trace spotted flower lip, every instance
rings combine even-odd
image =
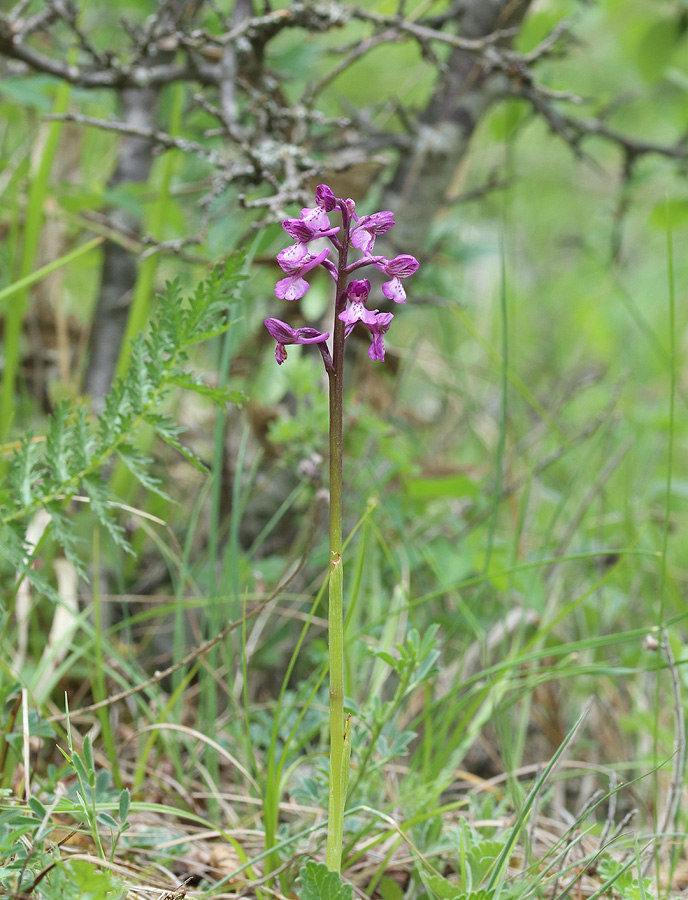
[[[281,267],[287,273],[287,277],[278,281],[275,288],[275,294],[278,299],[285,299],[289,301],[297,300],[304,296],[310,286],[303,276],[309,271],[323,262],[329,253],[329,248],[316,255],[308,254],[300,259],[294,259],[282,258],[278,260]]]
[[[338,318],[348,326],[352,326],[359,320],[369,327],[376,325],[376,316],[377,310],[373,311],[366,309],[365,304],[368,298],[370,291],[370,281],[367,279],[353,281],[349,284],[347,292],[350,303],[348,308],[339,314]]]
[[[380,257],[374,260],[374,265],[381,271],[390,276],[391,280],[383,284],[382,291],[385,297],[397,303],[406,303],[406,293],[400,279],[408,277],[417,271],[419,264],[415,257],[407,254],[402,254],[390,260],[384,257]]]
[[[391,211],[381,211],[359,218],[356,225],[352,230],[351,235],[351,242],[353,246],[359,249],[367,256],[371,255],[374,245],[376,235],[385,233],[395,224],[394,215]]]
[[[276,318],[267,318],[264,322],[269,333],[276,340],[275,355],[276,362],[280,365],[288,358],[285,345],[318,343],[326,341],[329,337],[329,333],[322,333],[313,328],[305,327],[294,329],[286,323]]]

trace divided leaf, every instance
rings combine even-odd
[[[179,439],[183,429],[161,409],[171,388],[179,386],[219,403],[240,403],[245,399],[240,392],[206,384],[203,379],[188,370],[188,347],[229,329],[228,307],[242,278],[243,259],[239,254],[217,268],[184,299],[179,278],[168,283],[148,336],[138,335],[133,342],[129,368],[123,379],[116,379],[94,424],[86,403],[57,403],[45,439],[24,437],[10,459],[7,482],[0,487],[0,532],[4,539],[0,551],[14,572],[31,580],[36,589],[55,600],[56,592],[32,563],[26,530],[39,509],[49,512],[52,536],[83,579],[87,570],[81,559],[67,504],[79,493],[87,494],[93,514],[118,547],[132,553],[124,528],[116,521],[115,497],[100,473],[113,456],[117,457],[147,490],[169,500],[158,479],[150,472],[152,460],[138,448],[136,437],[141,425],[150,425],[159,437],[204,473],[207,467]]]

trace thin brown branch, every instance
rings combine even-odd
[[[219,153],[199,143],[185,138],[177,137],[162,131],[143,128],[130,124],[113,120],[106,120],[71,112],[62,114],[51,113],[44,116],[46,120],[68,121],[101,129],[148,140],[164,149],[175,149],[185,152],[194,154],[218,167],[222,167],[225,161]]]
[[[547,121],[552,131],[563,139],[572,149],[576,155],[581,155],[580,145],[586,139],[592,137],[601,137],[619,146],[631,163],[636,159],[645,155],[654,154],[675,159],[688,159],[688,138],[685,134],[673,144],[667,144],[649,141],[623,133],[607,125],[603,118],[578,118],[565,113],[545,101],[552,99],[547,91],[533,85],[522,83],[512,91],[512,95],[526,99],[537,113]],[[568,99],[564,97],[556,99]]]
[[[143,89],[162,86],[180,81],[193,81],[206,85],[216,85],[220,77],[217,67],[190,57],[185,63],[175,63],[132,66],[112,59],[107,67],[89,67],[73,64],[48,56],[25,43],[20,32],[7,17],[0,17],[0,54],[24,63],[35,71],[51,75],[68,83],[84,88],[110,88],[120,90],[131,88]]]

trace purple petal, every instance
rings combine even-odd
[[[290,218],[282,222],[282,227],[294,240],[305,243],[313,238],[315,231],[300,219]]]
[[[322,342],[329,338],[329,333],[321,333],[316,329],[309,327],[303,327],[296,330],[281,320],[274,318],[267,318],[265,322],[266,327],[272,337],[281,345],[292,344],[306,344]]]
[[[282,344],[293,343],[298,335],[297,331],[286,323],[275,318],[266,318],[265,325],[270,334],[277,342]]]
[[[275,294],[278,299],[284,299],[288,301],[298,300],[303,297],[308,290],[310,286],[304,279],[300,277],[300,272],[294,274],[278,281],[275,288]]]
[[[368,279],[353,280],[348,286],[347,290],[348,296],[351,302],[359,302],[364,303],[369,295],[371,286]]]
[[[297,254],[293,259],[287,251],[293,248],[287,248],[277,255],[278,262],[283,270],[292,276],[302,275],[311,269],[323,262],[329,253],[329,247],[316,255],[307,253],[299,259]]]
[[[312,344],[326,341],[330,335],[329,333],[321,333],[316,329],[308,327],[303,327],[298,329],[298,335],[294,343],[299,344]]]
[[[321,231],[329,229],[330,222],[326,211],[318,206],[311,208],[303,208],[301,212],[301,222],[316,231]]]
[[[355,247],[361,250],[366,255],[370,255],[372,252],[376,235],[382,234],[389,230],[394,224],[394,214],[390,211],[382,211],[360,218],[352,233],[351,242]]]
[[[402,254],[390,260],[383,256],[373,258],[372,261],[376,268],[391,277],[402,278],[408,277],[416,272],[419,267],[418,261],[412,255]]]
[[[306,256],[308,256],[308,245],[300,242],[284,249],[277,254],[277,260],[283,270],[288,272],[293,271],[295,267],[298,268]]]
[[[387,260],[384,270],[387,275],[395,276],[403,278],[408,277],[416,272],[419,268],[419,264],[415,257],[407,254],[402,254],[391,260]]]
[[[316,189],[315,195],[316,205],[327,212],[331,212],[336,207],[336,198],[330,187],[324,184],[320,184]]]
[[[394,277],[392,280],[383,284],[382,289],[384,296],[396,303],[406,303],[406,292],[401,282],[398,277]]]
[[[383,361],[385,357],[385,348],[382,333],[374,336],[372,342],[368,350],[369,359]]]
[[[376,325],[376,316],[377,310],[373,311],[367,310],[362,302],[354,302],[337,317],[348,325],[353,325],[357,322],[360,321],[370,328]]]
[[[371,252],[374,246],[375,236],[372,234],[364,230],[355,230],[351,236],[351,244],[355,247],[360,250],[366,255],[370,255]]]
[[[365,216],[360,219],[357,227],[362,228],[376,235],[386,233],[395,223],[393,212],[387,210],[378,212]]]
[[[374,329],[375,333],[385,334],[389,329],[391,322],[394,317],[392,313],[387,312],[377,313],[376,317],[377,323]]]

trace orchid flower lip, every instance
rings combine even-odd
[[[377,310],[371,311],[364,307],[370,292],[370,281],[367,279],[352,281],[347,288],[347,293],[350,303],[349,307],[339,314],[338,318],[346,324],[353,324],[358,321],[362,321],[366,325],[370,326],[374,325],[376,321],[375,316]]]
[[[307,272],[324,261],[329,252],[329,247],[317,255],[310,255],[299,262],[294,262],[280,258],[280,266],[288,273],[287,277],[279,280],[275,288],[275,294],[278,299],[297,300],[304,296],[309,289],[310,285],[303,277]]]

